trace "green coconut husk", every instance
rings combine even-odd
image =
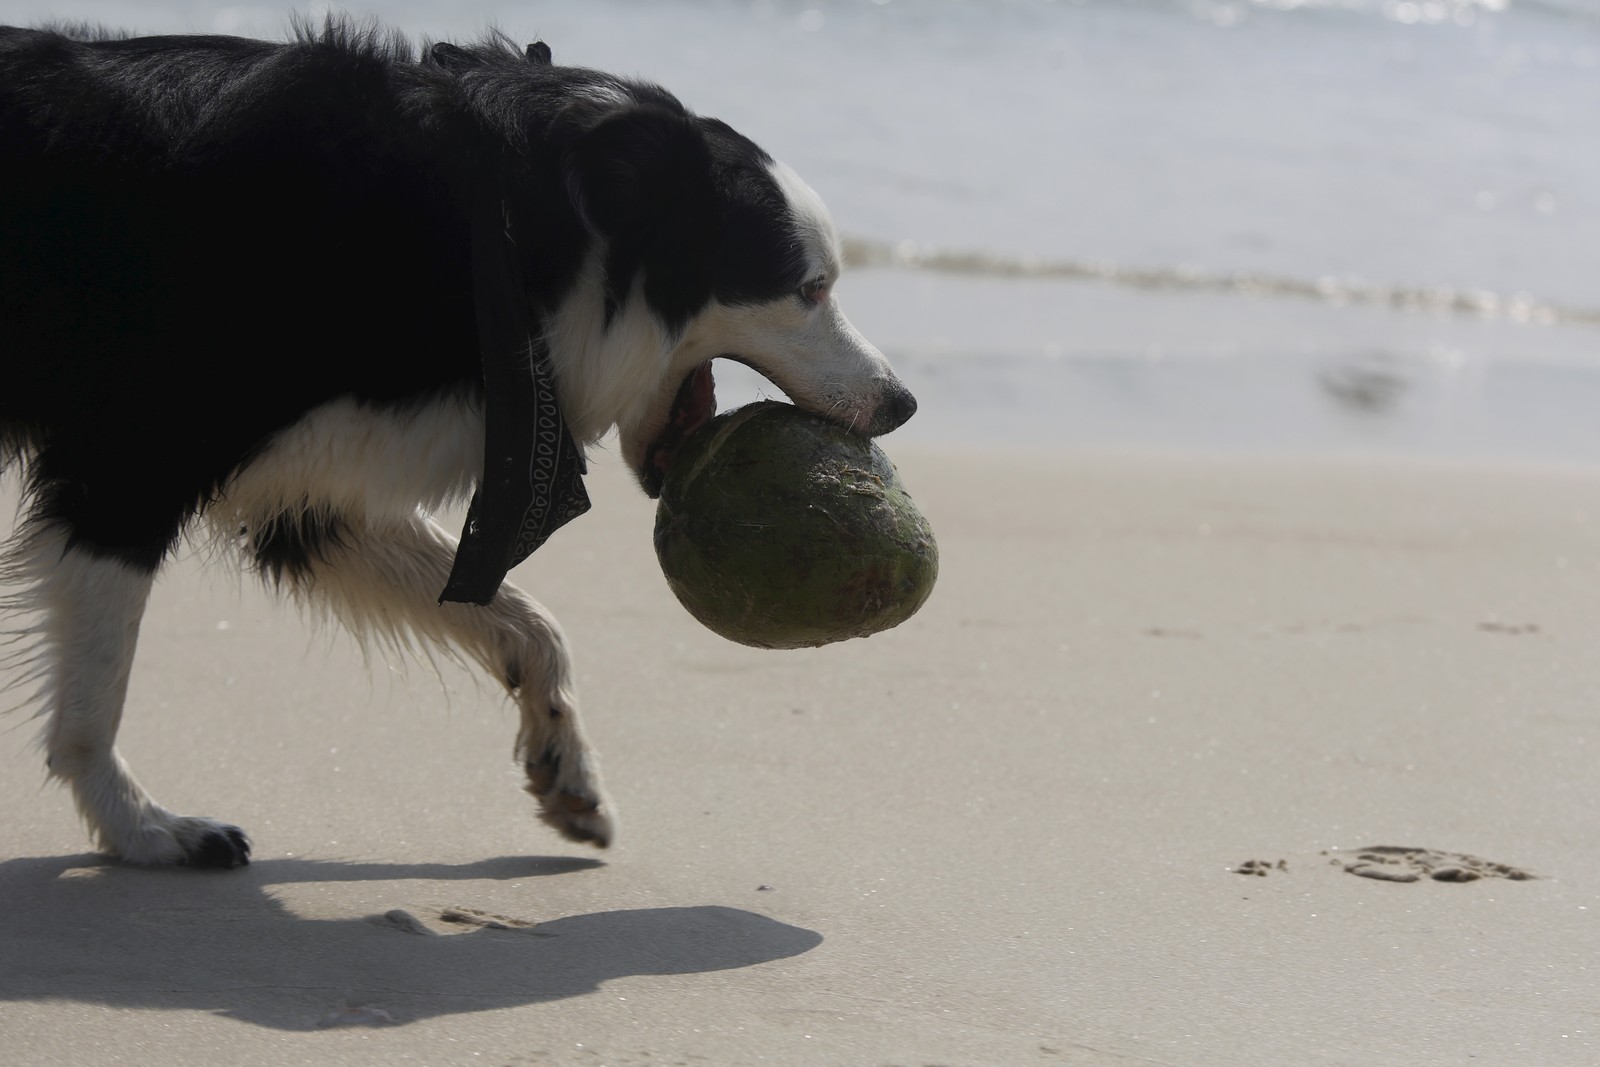
[[[786,403],[760,402],[720,416],[688,437],[674,456],[658,504],[655,529],[656,553],[671,589],[691,614],[713,631],[738,643],[765,648],[811,647],[874,634],[903,623],[927,601],[938,574],[938,550],[931,528],[900,482],[895,467],[875,442]]]

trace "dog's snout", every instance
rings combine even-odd
[[[885,434],[901,426],[911,418],[917,410],[917,402],[913,394],[897,381],[887,390],[870,424],[869,430],[872,436]]]

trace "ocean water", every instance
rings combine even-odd
[[[1600,0],[591,0],[581,3],[426,4],[397,0],[340,8],[423,36],[473,38],[492,23],[519,39],[549,41],[558,59],[658,80],[698,111],[724,118],[796,168],[824,195],[848,241],[852,268],[837,292],[854,320],[894,360],[923,402],[904,439],[972,443],[1342,451],[1600,462]],[[276,6],[93,0],[73,4],[0,1],[0,22],[79,18],[147,32],[203,31],[283,36],[290,10]],[[761,392],[762,384],[732,366],[718,374],[727,403]]]

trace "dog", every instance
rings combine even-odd
[[[143,610],[157,571],[184,538],[220,545],[274,588],[362,634],[417,639],[457,649],[504,687],[521,710],[515,752],[544,821],[569,840],[608,846],[615,819],[580,724],[567,641],[549,611],[504,579],[505,570],[588,504],[581,490],[584,450],[615,429],[621,454],[647,495],[658,495],[676,443],[715,414],[713,357],[747,362],[802,407],[873,436],[910,418],[916,402],[882,356],[846,320],[832,294],[841,266],[840,241],[821,199],[794,172],[722,122],[694,114],[658,85],[555,63],[543,42],[520,49],[496,31],[477,44],[413,43],[391,30],[332,18],[277,43],[220,36],[127,37],[78,27],[0,28],[0,466],[20,472],[24,500],[2,562],[41,716],[48,773],[66,784],[98,847],[130,864],[231,868],[249,862],[250,839],[228,822],[166,811],[139,785],[114,748]],[[471,500],[459,543],[429,513]]]

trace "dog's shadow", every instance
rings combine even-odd
[[[0,1001],[69,1000],[115,1007],[204,1010],[272,1028],[302,1030],[347,1023],[403,1023],[434,1016],[538,1003],[592,993],[609,980],[636,975],[682,975],[746,967],[804,953],[822,942],[819,934],[747,911],[717,905],[594,912],[539,921],[537,915],[490,915],[441,900],[425,906],[413,896],[391,901],[376,887],[397,880],[451,881],[524,879],[572,873],[600,865],[591,859],[507,858],[460,866],[358,864],[292,859],[263,860],[234,872],[163,871],[109,865],[99,856],[14,859],[0,864]],[[270,886],[319,882],[368,882],[375,905],[366,916],[329,919],[296,916],[273,897]],[[528,912],[538,912],[538,895],[530,889]],[[424,895],[449,892],[430,886]]]

